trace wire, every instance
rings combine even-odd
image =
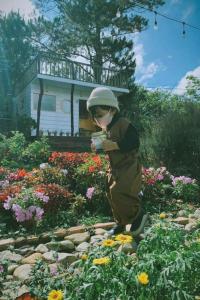
[[[200,31],[200,28],[198,27],[185,22],[171,17],[161,13],[155,10],[146,8],[136,3],[135,5],[147,11],[148,11],[158,14],[156,15],[162,16],[162,17],[175,22],[186,25],[187,26]]]

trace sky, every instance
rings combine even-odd
[[[185,39],[182,35],[183,28],[182,24],[167,19],[157,15],[157,20],[158,28],[154,29],[155,14],[151,12],[143,11],[138,7],[137,12],[148,18],[149,22],[148,28],[144,31],[133,35],[136,63],[135,82],[151,89],[158,88],[168,89],[179,94],[184,94],[187,82],[186,77],[190,74],[200,78],[200,30],[198,30],[185,26]],[[200,28],[200,0],[166,0],[164,5],[157,8],[157,12],[190,24]],[[39,14],[35,8],[32,0],[0,0],[0,11],[7,13],[13,10],[18,11],[27,19]]]

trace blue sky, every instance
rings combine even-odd
[[[149,19],[149,26],[147,30],[138,34],[135,39],[135,52],[137,64],[136,75],[136,81],[148,87],[161,87],[172,88],[177,87],[177,92],[181,94],[184,91],[186,83],[185,76],[191,74],[200,77],[200,31],[185,26],[186,35],[184,39],[182,36],[182,25],[164,18],[158,15],[157,17],[158,29],[154,30],[154,13],[146,13]],[[200,0],[167,0],[165,5],[156,9],[160,13],[185,22],[200,28]]]
[[[186,34],[185,38],[182,37],[182,25],[164,18],[158,15],[157,17],[158,27],[157,31],[154,28],[154,14],[150,12],[142,12],[142,14],[147,16],[149,20],[149,25],[148,29],[138,34],[134,35],[135,46],[134,48],[137,65],[135,76],[136,82],[149,88],[153,87],[170,89],[175,88],[176,92],[180,94],[184,93],[186,85],[186,77],[189,73],[200,78],[200,31],[185,26]],[[157,11],[168,16],[185,22],[200,28],[200,0],[166,0],[164,5],[158,8]],[[0,9],[6,13],[12,10],[19,10],[24,17],[27,18],[31,17],[31,14],[35,8],[31,0],[0,0]],[[138,7],[137,11],[142,11]]]

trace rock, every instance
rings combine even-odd
[[[197,228],[197,224],[193,222],[193,223],[186,224],[185,229],[187,232],[191,232]]]
[[[42,233],[40,237],[40,242],[45,243],[51,240],[51,238],[48,232],[44,232],[46,233]]]
[[[78,259],[77,258],[74,254],[65,253],[61,253],[57,252],[57,253],[54,251],[49,251],[51,252],[44,253],[43,256],[44,259],[49,262],[55,262],[55,261],[63,263],[63,264],[68,263],[70,264],[71,263]]]
[[[105,237],[101,235],[95,235],[91,237],[91,239],[90,243],[93,245],[97,244],[101,242],[105,239]]]
[[[12,264],[8,266],[8,274],[11,275],[12,275],[14,271],[18,266],[17,264]]]
[[[172,222],[174,222],[180,225],[185,225],[189,223],[189,218],[183,217],[179,217],[175,219],[172,219]]]
[[[84,233],[85,231],[85,226],[84,225],[80,225],[80,226],[71,227],[67,229],[67,235],[70,235],[78,233]]]
[[[46,246],[45,244],[39,244],[35,249],[36,252],[44,253],[49,251],[49,250]]]
[[[90,246],[91,245],[87,242],[84,242],[80,244],[76,247],[76,251],[81,252],[87,252]]]
[[[29,264],[26,264],[22,265],[16,268],[13,274],[13,276],[22,281],[26,280],[30,278],[30,274],[32,267],[33,266]]]
[[[117,251],[118,252],[123,252],[127,254],[131,254],[135,252],[136,252],[137,248],[137,246],[136,242],[131,242],[133,243],[128,243],[120,245]]]
[[[34,253],[34,247],[32,247],[28,245],[25,245],[20,248],[15,250],[17,252],[21,254],[22,255],[32,255],[30,254]]]
[[[10,246],[15,245],[15,240],[12,238],[7,238],[9,239],[4,239],[0,240],[0,250],[5,250],[6,249]]]
[[[73,252],[73,251],[75,248],[74,243],[72,241],[68,240],[63,240],[65,241],[61,241],[59,244],[59,251]]]
[[[49,264],[50,271],[53,276],[57,275],[58,267],[59,265],[56,263],[51,263],[53,264]]]
[[[56,242],[52,241],[47,243],[46,242],[46,246],[49,250],[53,250],[58,251],[59,249],[59,243],[55,241]]]
[[[54,235],[59,238],[64,238],[65,237],[67,233],[67,229],[63,228],[61,228],[59,229],[54,231]]]
[[[13,280],[13,276],[11,275],[7,275],[6,278],[6,280],[10,281]]]
[[[40,253],[35,253],[27,257],[22,260],[22,264],[35,264],[35,263],[38,259],[42,259],[42,254]]]
[[[39,239],[39,237],[34,235],[27,237],[26,242],[32,244],[38,243]]]
[[[180,210],[177,214],[178,217],[187,217],[187,213],[186,210]]]
[[[85,232],[81,233],[76,233],[65,237],[64,239],[67,240],[71,240],[75,245],[82,244],[80,243],[85,242],[89,240],[90,238],[90,236],[88,232]]]
[[[199,208],[195,210],[194,215],[195,218],[200,219],[200,208]]]
[[[23,237],[19,237],[15,240],[15,244],[18,248],[19,247],[25,244],[26,242],[26,238]]]
[[[95,230],[95,235],[104,235],[106,232],[106,230],[102,228],[98,228],[96,229]]]
[[[3,259],[12,261],[14,262],[18,262],[22,260],[24,258],[21,255],[14,253],[8,250],[6,250],[0,253],[0,261],[4,260]]]
[[[114,222],[109,222],[107,223],[98,223],[93,226],[96,230],[98,228],[109,229],[111,228],[115,225],[117,224]]]

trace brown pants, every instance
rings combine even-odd
[[[141,189],[141,183],[142,179],[141,172],[141,165],[139,161],[135,160],[132,165],[118,169],[113,170],[108,172],[107,177],[106,194],[110,203],[114,219],[115,219],[116,223],[124,225],[132,223],[139,213],[141,208],[141,204],[138,195]]]

